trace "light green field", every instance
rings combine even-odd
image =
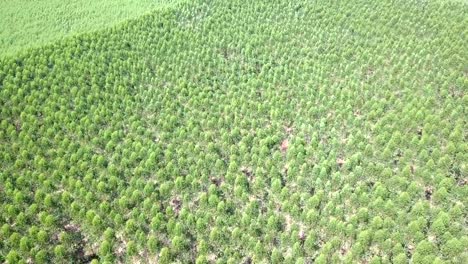
[[[127,0],[81,0],[77,1],[69,0],[0,0],[0,55],[12,55],[27,48],[32,47],[51,42],[60,38],[83,32],[98,30],[120,22],[126,19],[137,17],[158,8],[165,8],[170,6],[179,1],[169,0],[141,0],[137,1]]]
[[[341,263],[378,264],[468,264],[468,5],[460,2],[411,0],[193,0],[160,9],[148,1],[136,5],[122,1],[110,5],[103,2],[77,6],[67,28],[64,22],[44,19],[29,31],[45,28],[42,38],[16,36],[18,54],[0,58],[0,263],[92,263],[185,263],[208,264],[228,263],[317,264]],[[50,13],[52,3],[46,7],[24,9],[18,23],[45,18],[68,17],[63,13]],[[53,31],[58,38],[82,30],[94,30],[61,39],[44,39]],[[20,42],[38,47],[23,51]],[[57,10],[71,9],[62,3]],[[121,22],[117,21],[130,16],[138,17]]]

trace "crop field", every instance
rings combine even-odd
[[[98,0],[0,0],[0,55],[13,55],[30,47],[35,47],[67,37],[79,33],[98,30],[118,23],[127,19],[137,17],[152,10],[171,7],[178,2],[182,2],[183,0]]]
[[[463,1],[387,0],[297,1],[275,0],[115,1],[40,1],[3,1],[0,13],[19,14],[12,22],[0,20],[0,263],[370,263],[468,263],[468,45],[468,4]],[[26,2],[32,4],[19,11],[14,9]]]

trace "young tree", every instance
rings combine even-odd
[[[167,247],[163,247],[160,252],[159,255],[158,261],[162,264],[166,264],[170,263],[171,259],[171,257],[169,249]]]

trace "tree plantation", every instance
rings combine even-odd
[[[56,41],[64,37],[70,36],[77,33],[100,30],[104,27],[116,24],[127,19],[136,17],[155,9],[162,9],[170,7],[175,4],[186,0],[108,0],[0,0],[0,55],[13,55],[26,49],[32,47],[36,47],[52,41]]]
[[[52,41],[0,57],[0,263],[418,263],[468,263],[468,112],[468,5],[465,1],[419,0],[342,0],[276,0],[197,0],[175,3],[164,8],[146,9],[133,19]]]

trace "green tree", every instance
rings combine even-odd
[[[160,252],[159,255],[159,262],[163,264],[170,263],[171,259],[171,257],[169,249],[167,247],[163,247]]]

